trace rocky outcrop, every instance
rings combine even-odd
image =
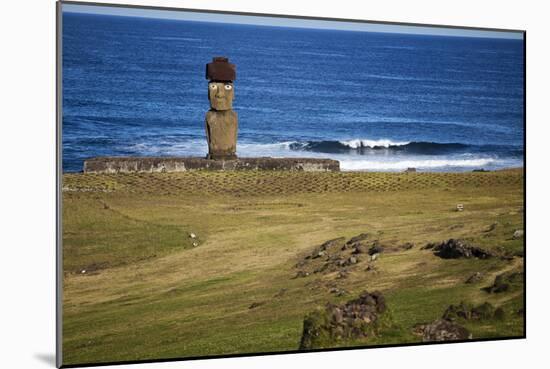
[[[367,270],[375,270],[373,263],[376,261],[381,253],[385,253],[400,252],[409,250],[415,246],[411,243],[407,243],[400,245],[382,245],[379,240],[370,238],[368,233],[362,233],[357,236],[352,237],[348,241],[343,237],[332,239],[316,247],[309,253],[299,260],[295,266],[298,270],[294,278],[305,277],[319,273],[325,274],[337,272],[336,278],[341,279],[346,278],[349,273],[359,264],[368,263]]]
[[[425,342],[458,341],[471,339],[472,337],[471,333],[465,328],[453,322],[443,319],[439,319],[429,324],[423,325],[418,328],[422,335],[422,341]]]
[[[496,276],[494,281],[492,285],[484,288],[485,291],[491,293],[499,293],[506,292],[513,289],[519,288],[523,288],[524,280],[524,272],[515,270],[515,271],[506,272]]]
[[[441,243],[431,243],[423,247],[423,249],[429,249],[433,251],[435,255],[445,259],[468,258],[488,259],[495,255],[491,252],[476,246],[470,245],[462,240],[450,239]]]
[[[496,319],[500,320],[504,318],[504,310],[501,308],[496,308],[491,304],[487,302],[476,306],[462,302],[457,305],[451,305],[447,308],[442,317],[443,319],[451,321],[468,320],[477,320],[475,321]]]
[[[426,342],[439,341],[451,341],[472,339],[472,335],[466,328],[459,324],[464,322],[473,321],[503,320],[505,317],[505,311],[500,307],[496,308],[488,302],[475,306],[468,303],[462,302],[456,305],[450,305],[445,311],[440,319],[428,324],[417,324],[413,329],[413,333],[422,337],[422,341]]]
[[[372,293],[366,291],[357,298],[341,305],[329,304],[323,309],[319,309],[307,315],[304,320],[303,327],[303,331],[299,349],[304,350],[317,348],[332,347],[336,344],[341,341],[360,339],[366,339],[378,335],[380,330],[391,325],[391,315],[387,310],[386,302],[382,294],[376,291]]]

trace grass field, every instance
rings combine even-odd
[[[437,320],[449,305],[464,301],[475,304],[489,302],[506,310],[506,320],[463,323],[476,338],[523,336],[523,328],[523,290],[520,285],[500,294],[483,291],[500,273],[523,269],[523,237],[512,237],[515,230],[524,230],[523,170],[508,170],[483,173],[319,173],[297,172],[199,172],[143,174],[64,174],[63,179],[63,363],[70,364],[297,350],[300,341],[304,315],[328,302],[344,302],[367,290],[379,290],[385,295],[395,323],[394,329],[376,337],[351,343],[361,345],[419,342],[420,338],[412,333],[415,324]],[[346,279],[337,279],[335,273],[318,274],[296,279],[296,263],[325,241],[342,236],[348,238],[365,232],[385,245],[415,244],[412,249],[380,254],[374,271],[367,271],[365,261],[359,262]],[[499,254],[515,257],[486,259],[442,259],[421,247],[430,242],[444,241],[450,238],[459,238]],[[475,272],[484,273],[479,283],[466,284],[465,280]],[[335,286],[348,292],[340,297],[330,291]],[[464,204],[464,211],[455,211],[458,203]]]

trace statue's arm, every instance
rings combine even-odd
[[[209,145],[210,143],[210,125],[209,127],[210,114],[212,113],[208,112],[207,111],[205,118],[205,126],[207,141]]]

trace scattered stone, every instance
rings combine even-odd
[[[198,243],[197,242],[193,242],[192,245],[193,247],[197,247],[198,245]]]
[[[318,252],[314,255],[312,255],[312,257],[313,259],[327,255],[326,254],[326,252],[324,251],[320,251]]]
[[[412,329],[412,332],[414,335],[422,337],[424,333],[424,331],[427,325],[427,323],[418,323],[414,325]]]
[[[371,263],[369,263],[367,267],[366,269],[365,267],[365,271],[370,272],[377,272],[377,269],[375,265]]]
[[[327,241],[315,249],[314,250],[311,254],[311,255],[306,256],[306,259],[314,259],[323,256],[327,255],[328,251],[338,246],[340,246],[344,244],[345,238],[343,237],[339,237],[341,238],[338,238]]]
[[[367,246],[362,244],[358,244],[352,247],[352,254],[363,254],[368,252]]]
[[[439,244],[435,243],[429,243],[424,246],[420,248],[422,249],[420,250],[430,250],[437,246]]]
[[[493,223],[487,227],[483,230],[484,233],[488,233],[494,231],[496,228],[498,224],[496,221],[495,223]]]
[[[320,250],[327,250],[334,247],[339,246],[345,241],[345,238],[344,237],[340,237],[338,238],[337,238],[327,241],[320,246]]]
[[[190,233],[189,236],[191,239],[195,239],[196,237],[197,236],[193,233]]]
[[[456,206],[456,210],[460,212],[464,210],[464,205],[462,204],[457,204]]]
[[[300,270],[300,272],[299,270],[293,279],[306,277],[310,275],[310,273],[305,271]]]
[[[472,284],[480,282],[483,278],[484,277],[483,273],[479,272],[477,272],[473,274],[464,282],[467,284]]]
[[[439,244],[429,244],[422,248],[425,249],[432,249],[435,255],[445,259],[466,258],[472,258],[487,259],[494,256],[492,253],[476,246],[469,245],[463,241],[454,239],[450,239],[446,241]]]
[[[258,307],[266,303],[264,302],[253,302],[249,307],[249,309],[253,309]]]
[[[483,289],[489,293],[500,293],[505,292],[510,290],[514,287],[523,287],[524,279],[524,273],[517,271],[512,271],[510,272],[506,272],[496,276],[493,285],[487,287]]]
[[[423,342],[430,342],[437,341],[435,342],[448,341],[463,340],[472,339],[472,335],[467,329],[453,322],[443,319],[439,319],[429,324],[427,324],[417,328],[422,334],[422,338]]]
[[[307,263],[309,258],[310,258],[310,256],[306,256],[306,258],[302,260],[300,260],[295,264],[295,268],[300,268],[304,267]]]
[[[336,287],[332,287],[334,288],[330,288],[329,291],[332,294],[334,294],[339,297],[344,295],[348,292],[343,289],[338,288]]]
[[[357,298],[341,305],[327,304],[324,309],[319,309],[307,315],[304,320],[303,327],[303,331],[299,349],[304,350],[317,348],[332,347],[335,342],[342,340],[364,339],[378,335],[380,329],[387,327],[392,324],[391,317],[387,309],[384,297],[380,292],[367,293],[366,291]]]
[[[369,248],[368,253],[370,255],[378,254],[384,251],[384,248],[378,244],[375,244]]]
[[[412,249],[415,245],[409,242],[399,245],[396,240],[387,245],[381,245],[378,239],[370,239],[368,233],[362,233],[346,241],[344,237],[336,238],[328,241],[317,247],[297,261],[294,268],[298,269],[298,273],[294,278],[304,277],[313,274],[321,273],[326,274],[335,273],[337,279],[344,278],[351,272],[356,265],[367,261],[372,262],[377,260],[382,252],[386,253],[401,252]]]
[[[512,237],[514,239],[519,239],[523,237],[524,235],[524,231],[522,230],[515,230]]]
[[[364,241],[364,240],[368,239],[369,235],[366,233],[361,233],[360,235],[353,237],[345,244],[350,245],[352,245],[358,242]]]
[[[98,274],[100,271],[109,267],[109,263],[105,262],[101,262],[103,263],[94,263],[82,266],[78,269],[72,272],[74,272],[80,274],[93,275]],[[153,257],[156,256],[155,254]]]
[[[348,277],[349,273],[347,270],[342,270],[337,273],[336,279],[344,279]]]

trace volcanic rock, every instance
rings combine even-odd
[[[502,319],[504,316],[504,310],[501,308],[496,308],[490,303],[486,302],[477,306],[476,306],[462,302],[457,305],[451,305],[447,308],[442,317],[443,319],[451,321],[464,320],[479,320]]]
[[[513,287],[519,287],[523,286],[524,280],[524,273],[519,271],[513,271],[509,272],[506,272],[496,276],[493,285],[484,288],[484,290],[490,293],[500,293],[505,292],[509,290]]]
[[[453,322],[443,319],[439,319],[431,323],[423,326],[421,330],[422,334],[422,342],[443,341],[465,340],[473,338],[472,337],[471,333],[465,328]]]
[[[464,282],[467,284],[471,284],[480,282],[483,278],[483,274],[481,272],[477,272],[473,274]]]
[[[522,230],[516,230],[513,234],[512,238],[515,239],[519,239],[523,237],[524,235],[524,231]]]
[[[445,259],[466,258],[473,258],[486,259],[494,256],[492,253],[479,247],[470,245],[460,240],[450,239],[446,241],[439,244],[429,244],[424,247],[424,249],[432,249],[435,255]]]
[[[341,305],[327,304],[324,309],[319,309],[307,315],[304,320],[303,327],[303,331],[299,349],[304,350],[316,348],[331,347],[338,341],[345,340],[361,339],[376,336],[381,328],[386,327],[391,324],[391,317],[387,309],[384,297],[381,293],[376,291],[371,294],[366,291],[357,298]]]

